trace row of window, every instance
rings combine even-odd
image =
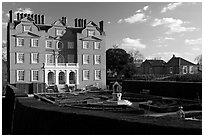
[[[25,41],[24,38],[17,38],[16,46],[24,46],[25,45]],[[31,47],[39,47],[39,40],[37,39],[31,39],[31,43],[30,41]],[[53,50],[54,47],[53,40],[46,40],[46,48],[52,48]],[[68,49],[74,49],[74,42],[70,41],[68,41],[67,46]],[[60,49],[64,48],[64,46],[62,42],[58,41],[57,44],[56,43],[58,49]]]
[[[85,81],[90,79],[90,70],[83,70],[83,80]],[[101,80],[101,70],[94,70],[94,79],[97,80]]]
[[[83,41],[82,44],[82,49],[89,49],[90,41]],[[100,42],[93,42],[94,46],[94,49],[100,49]]]
[[[24,53],[16,53],[16,63],[24,63],[25,59]],[[39,53],[32,53],[30,54],[31,56],[31,63],[39,63]],[[82,61],[83,62],[81,63],[85,65],[90,63],[90,55],[86,54],[83,54],[82,59],[83,57]],[[52,54],[46,54],[46,63],[54,63],[54,55]],[[94,58],[94,64],[101,64],[101,55],[95,55],[93,56]],[[69,63],[73,63],[74,61],[74,54],[69,54],[68,57],[68,61]],[[58,63],[64,63],[64,60],[63,56],[59,56],[58,59]]]
[[[31,81],[38,81],[39,79],[39,71],[37,70],[31,70]],[[24,81],[25,75],[25,70],[17,70],[17,81]]]
[[[17,70],[17,81],[24,81],[25,75],[25,70]],[[31,80],[34,81],[38,81],[39,79],[39,71],[37,70],[31,70]],[[90,70],[83,70],[83,78],[84,82],[85,80],[89,80],[90,78]],[[94,70],[94,79],[97,80],[101,80],[101,70]]]
[[[38,47],[39,45],[39,40],[37,39],[31,39],[31,47]],[[24,38],[17,38],[17,46],[23,46],[25,45],[25,41]],[[52,48],[52,49],[54,48],[53,41],[51,40],[46,40],[46,48]],[[90,41],[83,41],[82,44],[83,42],[82,47],[84,49],[89,49],[89,45]],[[67,46],[68,49],[74,49],[74,42],[70,41],[68,41]],[[63,43],[59,41],[57,43],[57,48],[59,49],[63,49],[64,47]],[[100,42],[94,42],[94,49],[100,49]]]
[[[84,64],[85,65],[90,63],[90,55],[86,54],[83,54],[82,56],[83,60],[82,58],[82,64]],[[93,56],[94,58],[94,64],[101,64],[101,55],[95,55]]]
[[[16,63],[24,63],[25,59],[24,53],[16,53]],[[39,63],[39,53],[32,53],[30,54],[31,58],[31,63]]]
[[[189,72],[188,70],[188,66],[183,66],[182,70],[183,72],[183,74],[187,74],[188,73],[193,74],[194,73],[193,66],[189,66]],[[173,67],[170,67],[169,69],[169,73],[172,74],[173,74]]]
[[[63,29],[56,29],[55,33],[56,31],[56,36],[62,36],[65,32],[65,30]],[[33,28],[29,25],[23,25],[23,32],[32,31],[31,29]]]

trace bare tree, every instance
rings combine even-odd
[[[198,63],[196,64],[202,65],[202,54],[200,55],[195,58],[195,61]]]

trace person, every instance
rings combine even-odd
[[[180,119],[184,119],[185,117],[185,112],[183,111],[183,107],[181,106],[180,105],[179,110],[177,113]]]

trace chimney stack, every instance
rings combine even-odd
[[[20,16],[20,21],[23,17],[23,13],[21,13]]]
[[[39,13],[38,18],[38,24],[41,24],[41,18],[40,20],[41,16]]]
[[[24,17],[28,16],[27,15],[27,13],[24,13]]]
[[[86,19],[84,19],[84,29],[86,26]]]
[[[45,23],[45,19],[44,15],[41,15],[41,23],[44,24]]]
[[[62,23],[65,27],[66,25],[66,17],[62,17]]]
[[[75,27],[77,27],[77,21],[78,19],[76,17],[75,22]]]
[[[20,19],[20,13],[17,13],[17,21],[21,20]]]
[[[99,27],[102,32],[103,32],[103,21],[100,21],[99,23]]]
[[[39,23],[37,21],[37,14],[34,15],[35,24]]]

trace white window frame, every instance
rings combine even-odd
[[[187,66],[183,66],[183,73],[183,74],[187,74],[188,70]],[[186,72],[184,72],[185,71],[186,69]]]
[[[40,46],[39,45],[39,40],[37,39],[31,39],[31,47],[36,47]],[[37,46],[36,45],[34,46],[34,41],[37,40]]]
[[[189,72],[190,74],[194,74],[194,71],[193,66],[189,66]]]
[[[23,25],[23,29],[24,33],[26,31],[31,31],[31,26],[29,25]],[[30,29],[25,29],[28,28]]]
[[[56,45],[57,49],[63,49],[64,47],[64,46],[63,42],[59,41],[56,42],[57,47]],[[61,43],[62,44],[62,48],[59,48],[58,44]]]
[[[89,80],[90,78],[90,71],[88,70],[83,70],[83,80],[86,81],[84,80]],[[88,73],[88,76],[86,78],[86,73]]]
[[[25,54],[23,53],[16,53],[16,63],[24,63],[25,59]],[[23,55],[23,60],[19,60],[19,56],[20,54]]]
[[[32,81],[38,81],[39,79],[39,71],[37,70],[31,70],[31,75]],[[34,79],[34,72],[37,72],[37,79]]]
[[[46,63],[54,63],[54,59],[53,58],[53,62],[48,62],[47,58],[48,60],[48,56],[55,56],[52,54],[47,54],[45,55],[46,59]]]
[[[94,64],[100,64],[101,62],[101,55],[94,55]],[[96,59],[99,58],[99,61]]]
[[[169,73],[172,74],[173,74],[173,67],[170,67],[169,69]]]
[[[23,38],[17,38],[16,41],[17,39],[16,43],[17,41],[17,46],[24,46],[25,42],[25,39]],[[23,44],[21,45],[19,44],[19,40],[23,40]]]
[[[73,62],[67,62],[70,63],[74,63],[75,55],[73,54],[69,54],[67,55],[68,59],[68,61],[69,61],[70,56],[72,60],[73,57]]]
[[[39,63],[39,53],[31,53],[31,63],[35,64],[38,63]],[[34,55],[37,55],[37,60],[34,60]]]
[[[58,36],[62,36],[64,34],[64,30],[62,29],[56,29],[56,35]],[[63,33],[58,33],[61,32]]]
[[[84,54],[82,55],[83,59],[82,62],[83,60],[83,64],[86,64],[84,65],[89,64],[90,59],[89,58],[89,54]],[[87,56],[87,61],[86,59]]]
[[[95,34],[95,30],[87,30],[87,36],[89,37],[90,36],[94,36]]]
[[[17,81],[19,82],[20,81],[24,81],[25,79],[25,70],[17,70]],[[20,71],[23,71],[23,80],[19,79],[19,75]]]
[[[84,49],[88,49],[89,47],[89,41],[82,41],[82,48]],[[87,43],[86,45],[84,44]]]
[[[46,48],[54,49],[53,48],[53,44],[52,40],[46,40]],[[51,47],[48,47],[48,42],[51,42],[52,43]]]
[[[94,49],[98,50],[99,49],[100,49],[100,44],[102,43],[98,42],[94,42]],[[97,45],[98,43],[99,45]]]
[[[67,44],[68,44],[67,48],[70,49],[74,49],[74,42],[72,41],[68,41]]]
[[[101,80],[101,70],[95,70],[94,74],[95,72],[95,80]],[[99,73],[99,76],[97,76],[97,73]]]

